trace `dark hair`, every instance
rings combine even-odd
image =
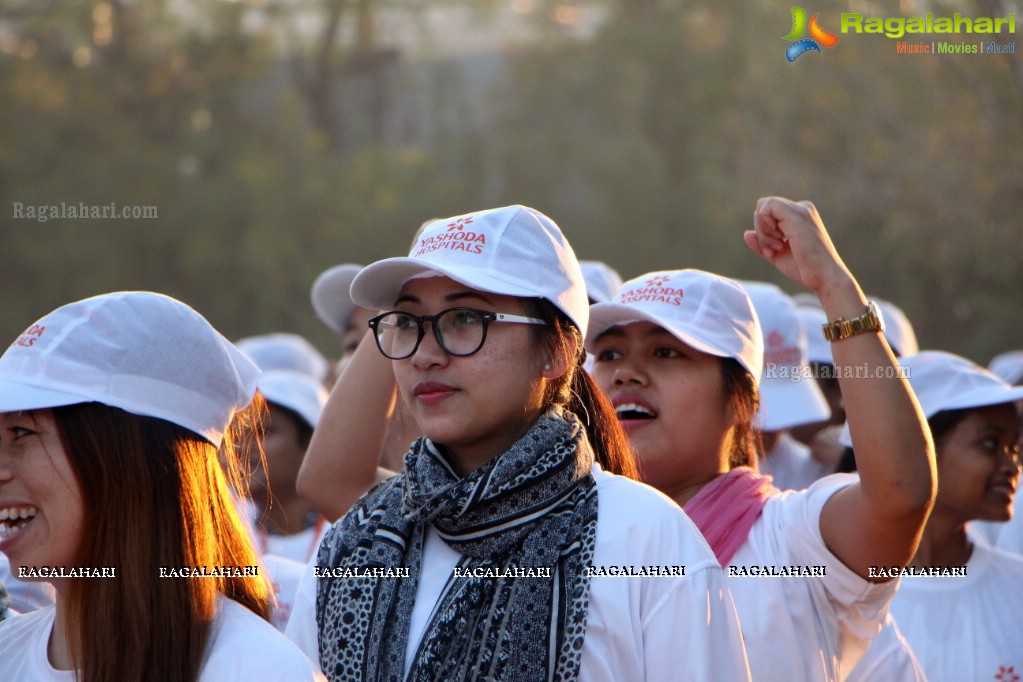
[[[851,473],[857,470],[854,451],[851,447],[845,447],[835,470],[836,473]]]
[[[726,408],[731,410],[736,420],[729,455],[729,469],[741,466],[749,466],[755,469],[759,457],[762,453],[761,430],[753,423],[760,403],[759,392],[755,381],[751,374],[734,358],[721,358],[720,362]]]
[[[285,417],[290,419],[294,422],[299,444],[304,448],[308,448],[314,431],[313,426],[307,422],[305,418],[296,411],[292,409],[275,402],[267,401],[268,406],[273,407],[275,411],[283,413]]]
[[[569,369],[560,377],[550,382],[544,404],[557,404],[574,413],[583,424],[597,461],[605,471],[639,480],[639,473],[633,451],[611,404],[583,367],[585,356],[582,337],[578,329],[561,310],[545,299],[527,299],[528,313],[547,322],[546,326],[533,325],[536,340],[551,358],[560,354],[570,357]],[[572,338],[576,339],[575,356],[569,356]]]
[[[951,432],[974,408],[939,411],[930,417],[927,422],[936,449],[938,442]],[[851,447],[846,447],[836,471],[842,473],[854,472],[857,470],[854,451]]]
[[[938,446],[938,442],[953,430],[974,408],[964,408],[966,409],[946,410],[940,411],[931,416],[927,421],[936,448]]]
[[[136,415],[97,402],[56,408],[52,411],[68,460],[81,489],[86,519],[75,557],[77,566],[116,567],[116,580],[73,579],[69,580],[67,635],[73,663],[84,682],[110,682],[139,679],[181,682],[198,678],[210,636],[220,594],[239,602],[264,619],[269,619],[271,592],[266,576],[160,580],[160,567],[203,566],[248,566],[260,563],[232,500],[229,477],[236,486],[239,480],[233,430],[225,437],[226,475],[218,459],[217,448],[193,432],[161,419]],[[259,398],[243,417],[265,408]]]

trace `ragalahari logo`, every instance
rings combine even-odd
[[[792,28],[789,34],[782,39],[793,41],[786,49],[786,58],[790,63],[806,52],[811,51],[822,52],[821,47],[830,48],[838,42],[838,36],[827,31],[818,24],[819,14],[815,14],[811,20],[807,23],[807,12],[801,7],[795,6],[791,8],[792,22]],[[809,32],[810,37],[801,39],[805,31]]]

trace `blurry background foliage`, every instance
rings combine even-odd
[[[628,278],[658,268],[699,267],[734,276],[782,282],[741,243],[758,195],[777,194],[816,202],[842,254],[868,293],[896,301],[915,322],[922,346],[962,352],[985,364],[994,353],[1021,345],[1023,237],[1023,60],[1018,33],[994,38],[1017,41],[1017,55],[909,56],[895,54],[895,41],[879,36],[844,34],[834,48],[785,62],[792,0],[749,3],[714,0],[248,0],[0,0],[0,338],[11,340],[33,320],[61,303],[115,289],[154,289],[179,297],[199,309],[230,338],[273,331],[298,331],[332,355],[336,343],[313,315],[307,294],[315,276],[330,265],[402,255],[421,221],[509,203],[531,204],[559,221],[581,258],[606,260]],[[963,15],[1023,17],[1019,0],[865,2],[820,0],[805,6],[836,34],[843,10],[878,16]],[[68,204],[156,205],[159,217],[151,220],[13,220],[14,205]]]

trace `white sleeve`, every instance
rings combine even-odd
[[[1017,494],[1014,503],[1014,513],[1012,519],[1006,522],[1003,522],[997,536],[997,540],[995,546],[999,549],[1021,555],[1023,555],[1023,494]]]
[[[908,643],[904,639],[893,618],[889,615],[877,637],[872,640],[867,651],[846,679],[846,682],[872,682],[878,680],[889,682],[927,682],[927,678]]]
[[[722,571],[719,566],[706,566],[680,582],[671,580],[671,588],[666,590],[653,608],[646,615],[642,624],[646,675],[646,682],[673,682],[679,679],[681,670],[685,669],[685,679],[692,682],[749,681],[750,675],[736,611]],[[666,587],[669,580],[653,578],[653,582]]]
[[[820,528],[821,513],[826,503],[835,492],[859,480],[855,475],[835,474],[822,478],[804,491],[791,495],[785,502],[785,512],[779,520],[782,525],[777,531],[786,532],[792,563],[803,565],[822,565],[827,567],[826,575],[820,582],[838,618],[838,622],[843,633],[861,642],[862,647],[877,634],[887,614],[889,604],[899,585],[899,579],[881,583],[872,583],[845,565],[826,546]]]
[[[268,680],[287,680],[297,682],[325,682],[325,678],[301,650],[270,624],[245,607],[227,598],[220,598],[215,628],[211,632],[209,649],[198,678],[198,682],[248,682],[253,679]]]
[[[300,580],[294,600],[291,614],[286,627],[284,633],[298,648],[302,650],[312,663],[317,671],[321,671],[316,618],[316,578],[313,573],[317,562],[315,557],[307,566]]]

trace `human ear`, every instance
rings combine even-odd
[[[566,373],[572,364],[578,350],[578,340],[574,337],[566,340],[566,344],[560,344],[549,354],[545,363],[542,368],[542,376],[547,379],[554,379],[560,377]]]

